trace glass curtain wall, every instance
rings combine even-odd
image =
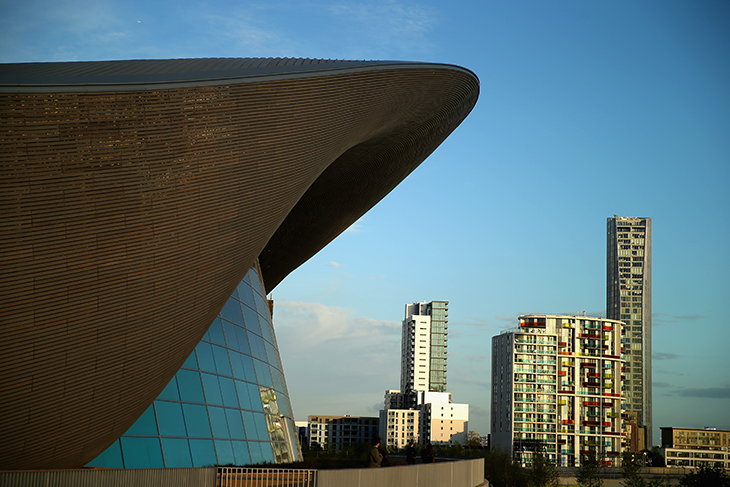
[[[255,266],[248,272],[196,348],[164,390],[127,432],[87,466],[122,468],[154,468],[199,467],[217,465],[248,465],[266,462],[281,463],[301,460],[293,417],[269,309],[259,274]]]

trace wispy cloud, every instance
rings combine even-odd
[[[489,411],[485,409],[475,405],[470,405],[469,410],[470,415],[485,417],[489,417]]]
[[[315,303],[287,301],[276,301],[274,313],[275,327],[291,395],[297,401],[295,413],[304,417],[310,414],[330,414],[320,409],[325,405],[341,411],[349,411],[353,414],[372,414],[374,409],[368,405],[380,400],[385,389],[399,387],[401,324],[396,321],[383,321],[357,315],[354,310]]]
[[[675,315],[657,312],[652,314],[652,324],[660,326],[663,325],[676,324],[684,322],[693,322],[706,318],[702,315]]]
[[[334,261],[332,261],[324,265],[331,267],[337,268],[344,267],[343,265],[338,263]]]
[[[656,360],[672,360],[676,359],[681,358],[681,356],[676,354],[670,353],[654,352],[653,355],[653,359]]]
[[[369,2],[342,2],[328,6],[327,9],[332,16],[349,26],[353,26],[349,41],[359,45],[360,58],[370,58],[376,53],[380,55],[392,52],[433,50],[434,47],[427,36],[438,22],[439,16],[437,9],[411,2],[402,2],[390,0]]]
[[[347,233],[362,233],[366,231],[365,226],[357,222],[356,222],[351,225],[344,231]]]
[[[726,387],[704,388],[686,388],[677,390],[676,394],[682,397],[712,398],[717,399],[730,399],[730,386],[724,386]]]

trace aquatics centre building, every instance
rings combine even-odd
[[[266,295],[286,276],[363,215],[420,164],[461,123],[476,103],[480,85],[474,73],[454,65],[402,62],[253,58],[225,58],[12,64],[0,66],[0,469],[76,468],[87,464],[130,468],[285,462],[299,458],[292,412]]]

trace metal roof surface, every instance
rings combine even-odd
[[[62,62],[55,62],[0,64],[0,86],[44,86],[107,85],[160,83],[195,82],[256,77],[272,75],[304,75],[315,72],[402,64],[407,65],[429,63],[406,63],[395,61],[340,60],[297,58],[198,58],[193,59],[141,60]]]

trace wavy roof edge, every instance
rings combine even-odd
[[[429,67],[443,69],[454,69],[466,72],[476,77],[471,71],[455,65],[423,62],[346,60],[295,58],[191,58],[187,59],[155,59],[100,61],[44,62],[0,64],[0,89],[7,92],[10,87],[22,92],[32,87],[49,87],[62,88],[85,87],[89,89],[95,87],[104,88],[145,85],[186,84],[194,85],[233,82],[259,81],[267,77],[281,78],[320,75],[329,71],[341,72],[388,68],[398,68]]]

